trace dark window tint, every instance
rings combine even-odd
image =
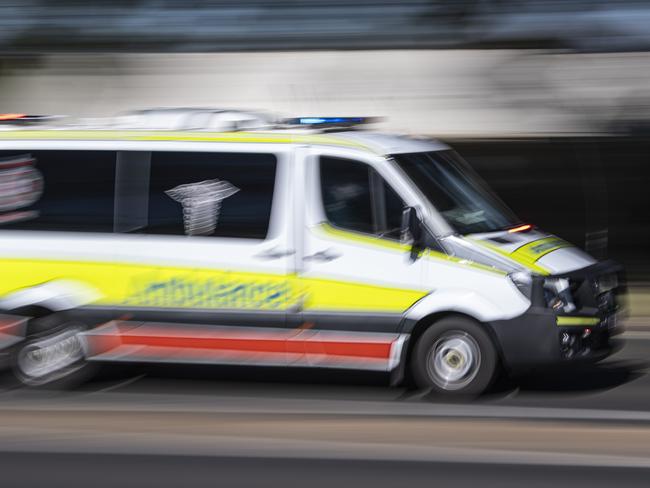
[[[366,164],[344,159],[324,157],[320,160],[321,189],[326,216],[329,222],[335,226],[344,229],[399,239],[402,215],[404,204],[400,197],[388,185],[379,175],[376,171]]]
[[[226,237],[263,238],[267,235],[270,219],[275,180],[276,156],[267,154],[163,152],[154,152],[151,156],[151,175],[149,189],[148,225],[144,232],[152,234],[190,235],[210,235]]]
[[[400,238],[402,222],[402,214],[406,205],[393,189],[384,182],[385,205],[386,211],[386,225],[384,233],[385,236],[397,239]]]
[[[332,158],[322,158],[320,163],[322,195],[326,215],[328,220],[337,227],[368,233],[372,233],[374,229],[369,176],[369,167],[364,164],[342,159]]]
[[[32,230],[112,232],[113,225],[115,163],[116,153],[109,151],[0,151],[0,228]]]

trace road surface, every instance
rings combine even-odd
[[[264,369],[149,367],[137,366],[113,369],[73,392],[53,392],[16,389],[7,380],[0,385],[0,486],[311,486],[420,486],[452,483],[456,486],[613,486],[649,486],[650,474],[650,333],[635,330],[625,335],[625,348],[596,367],[574,367],[534,372],[525,377],[498,383],[492,392],[472,402],[450,403],[403,388],[388,388],[383,375]]]

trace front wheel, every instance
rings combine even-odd
[[[481,326],[469,318],[461,317],[446,317],[430,326],[420,337],[415,345],[411,358],[411,369],[414,380],[419,387],[452,396],[477,396],[488,388],[494,379],[497,368],[497,354],[491,339]]]
[[[79,334],[88,328],[85,324],[70,320],[63,314],[57,313],[29,320],[27,338],[15,347],[12,353],[11,363],[14,376],[20,384],[31,387],[64,388],[75,386],[90,377],[92,368],[86,361],[82,340]]]

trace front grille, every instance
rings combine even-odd
[[[553,277],[568,279],[573,302],[577,309],[572,314],[580,315],[581,314],[590,316],[597,315],[603,318],[620,311],[625,290],[625,279],[623,267],[611,261],[604,261],[582,269],[563,274],[554,275]]]
[[[597,305],[599,312],[605,315],[613,312],[617,309],[615,295],[614,291],[611,290],[600,294],[596,296]]]
[[[584,301],[581,295],[580,290],[585,280],[572,278],[568,280],[569,282],[570,291],[573,302],[577,309],[581,309],[584,305]]]

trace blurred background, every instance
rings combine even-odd
[[[650,380],[645,379],[650,338],[644,330],[650,321],[650,3],[647,0],[0,0],[0,113],[61,114],[94,117],[147,107],[208,106],[269,111],[283,115],[385,116],[380,129],[445,139],[473,165],[523,220],[559,235],[600,257],[617,259],[628,268],[637,338],[620,356],[596,371],[544,372],[516,385],[502,385],[476,409],[424,407],[403,390],[395,394],[356,384],[356,378],[308,378],[307,382],[333,382],[337,387],[308,388],[293,378],[255,373],[225,383],[143,382],[130,374],[78,394],[29,403],[24,394],[5,393],[3,402],[5,425],[35,426],[21,444],[10,430],[2,433],[6,448],[29,453],[62,446],[57,440],[84,439],[97,453],[123,451],[119,429],[143,434],[125,450],[144,456],[146,441],[203,456],[211,447],[208,432],[236,451],[222,451],[217,466],[228,486],[248,486],[266,479],[271,485],[295,486],[309,482],[312,487],[342,480],[334,474],[362,486],[396,486],[405,479],[424,484],[432,480],[483,481],[483,486],[567,485],[611,486],[613,483],[647,487],[647,471],[616,471],[623,466],[650,467]],[[203,483],[213,476],[211,468],[198,459],[191,467],[176,460],[154,461],[146,457],[124,467],[129,482],[182,483],[181,471]],[[32,487],[39,475],[23,468],[37,462],[55,473],[62,465],[91,479],[103,468],[101,459],[86,458],[82,468],[70,458],[5,456],[8,471]],[[323,463],[224,461],[227,452],[247,452],[253,446],[269,456],[282,448],[298,457],[308,451]],[[390,461],[401,448],[404,457],[452,464],[382,465],[379,467],[367,459]],[[359,442],[374,442],[355,465],[339,465],[351,456]],[[411,434],[422,441],[410,450],[389,445]],[[237,425],[232,416],[247,411],[252,403],[260,407]],[[465,457],[457,449],[482,446],[484,454]],[[131,407],[140,412],[142,423],[119,413]],[[334,412],[357,419],[327,424]],[[518,459],[516,450],[544,451]],[[37,423],[28,408],[47,412]],[[500,420],[484,424],[476,418],[492,415]],[[189,438],[211,424],[199,442]],[[412,419],[436,418],[423,427]],[[391,417],[379,427],[372,419]],[[163,417],[168,410],[187,416]],[[561,414],[560,409],[575,408],[575,414]],[[142,414],[156,404],[157,414]],[[615,422],[636,422],[634,429]],[[458,470],[461,462],[479,462]],[[543,465],[564,466],[547,472]],[[509,424],[516,417],[529,423]],[[551,459],[551,453],[573,453]],[[530,410],[499,410],[495,406]],[[110,477],[97,481],[112,485]]]
[[[607,255],[624,263],[633,282],[650,280],[650,263],[645,254],[650,242],[649,192],[645,191],[650,127],[650,2],[639,0],[309,0],[252,0],[224,1],[122,0],[84,2],[75,0],[0,1],[0,108],[5,112],[101,116],[132,109],[166,106],[208,106],[265,110],[285,115],[376,115],[386,117],[381,129],[433,136],[447,140],[465,156],[524,220],[561,235],[601,257]]]

